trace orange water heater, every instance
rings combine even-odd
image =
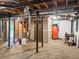
[[[55,40],[59,39],[58,38],[58,30],[59,32],[58,25],[57,24],[53,24],[52,27],[52,38]]]

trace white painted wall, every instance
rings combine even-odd
[[[48,43],[52,38],[52,32],[51,34],[52,26],[52,20],[49,16],[48,18]]]
[[[78,20],[78,31],[76,31],[76,21],[74,21],[74,33],[77,38],[77,39],[74,40],[75,43],[76,41],[76,47],[79,48],[79,18]]]
[[[51,34],[52,36],[51,32],[52,28],[52,24],[58,24],[59,30],[59,38],[64,38],[65,33],[68,32],[66,33],[71,33],[71,22],[67,20],[54,20],[50,18],[52,17],[49,17],[48,20],[48,40],[52,39],[52,38]]]
[[[63,21],[59,21],[59,38],[64,38],[65,33],[68,32],[66,33],[71,33],[71,22],[67,20],[61,20]]]

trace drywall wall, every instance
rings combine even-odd
[[[48,19],[48,41],[49,43],[52,38],[52,31],[51,33],[52,27],[52,20],[49,16]]]
[[[59,32],[58,37],[60,38],[64,38],[65,33],[68,32],[66,33],[71,33],[71,21],[67,20],[57,20],[59,19],[54,20],[51,16],[49,16],[48,21],[48,38],[49,40],[52,39],[51,28],[52,30],[52,24],[57,24],[59,28]]]
[[[68,32],[66,33],[71,33],[71,22],[67,20],[61,20],[63,21],[59,21],[59,38],[64,38],[65,33]]]

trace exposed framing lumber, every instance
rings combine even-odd
[[[36,7],[36,8],[41,9],[40,5],[38,4],[36,4],[32,5]]]
[[[57,6],[57,0],[53,0],[54,3],[57,8],[58,4]]]
[[[66,6],[68,6],[68,0],[66,0]]]
[[[47,4],[48,3],[43,3],[46,8],[49,8]]]
[[[31,5],[29,5],[29,8],[34,11],[35,10],[40,10],[37,6]]]
[[[48,3],[42,3],[40,4],[35,4],[29,5],[30,9],[33,10],[40,10],[49,8],[47,4]],[[42,7],[43,7],[43,8],[42,9]],[[34,9],[35,8],[37,9]]]
[[[33,6],[29,5],[29,9],[34,10]]]

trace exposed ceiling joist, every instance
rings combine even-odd
[[[47,3],[43,3],[46,8],[48,8],[48,7]]]
[[[68,0],[66,0],[66,6],[68,6]]]
[[[4,13],[8,14],[6,13],[11,14],[19,14],[17,13],[22,12],[21,6],[17,3],[15,2],[13,2],[13,0],[12,1],[10,0],[6,1],[0,1],[0,13]]]
[[[55,5],[56,8],[57,6],[57,0],[53,0],[53,1]]]
[[[35,4],[32,6],[34,6],[40,10],[41,8],[39,4]]]

